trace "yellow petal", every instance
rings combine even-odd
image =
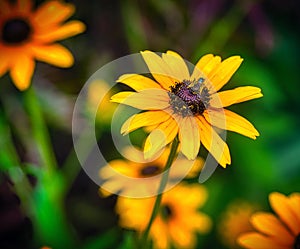
[[[288,202],[289,202],[288,198],[282,194],[280,193],[274,192],[269,195],[269,198],[270,204],[273,210],[277,213],[280,218],[291,231],[293,232],[294,236],[297,236],[300,232],[300,227],[297,221],[297,218],[293,211],[290,207]]]
[[[137,93],[135,92],[121,92],[116,94],[112,96],[111,101],[114,102],[120,103],[131,106],[138,109],[145,110],[160,110],[164,109],[169,106],[169,97],[167,92],[161,89],[146,89],[148,90],[143,90]]]
[[[300,211],[299,213],[300,207],[300,193],[294,193],[289,196],[289,203],[291,208],[294,212],[294,213],[297,217],[298,223],[300,227]]]
[[[182,118],[178,120],[179,128],[179,138],[181,145],[181,150],[184,155],[190,160],[191,160],[195,159],[199,151],[200,145],[200,136],[199,127],[194,117],[185,117],[187,118]]]
[[[212,107],[219,108],[226,107],[231,105],[234,104],[262,97],[263,95],[260,88],[256,87],[248,86],[244,86],[246,87],[239,87],[232,90],[223,91],[218,93],[216,93],[211,96],[213,98],[210,100],[210,104]]]
[[[214,70],[216,70],[212,77],[210,77],[210,81],[211,81],[214,87],[214,90],[217,91],[223,87],[230,79],[239,67],[243,60],[240,56],[232,56],[221,62],[221,64]]]
[[[31,82],[31,80],[34,70],[35,66],[35,62],[34,61],[30,56],[22,54],[20,54],[16,60],[14,62],[11,69],[10,74],[15,85],[18,89],[22,91],[28,88]]]
[[[117,81],[118,82],[125,84],[130,87],[136,91],[140,91],[142,90],[156,88],[160,89],[161,88],[160,85],[151,79],[142,75],[134,74],[125,74],[121,76]]]
[[[169,66],[172,78],[178,82],[181,82],[190,78],[189,72],[187,66],[185,62],[181,56],[175,52],[171,51],[167,51],[167,53],[163,53],[162,56],[163,61]]]
[[[213,110],[206,110],[203,114],[206,120],[212,125],[218,128],[235,132],[253,139],[256,139],[257,136],[259,136],[259,133],[251,123],[243,117],[235,113],[225,109],[217,110],[211,109]]]
[[[292,247],[292,246],[294,242],[294,238],[280,221],[277,217],[272,214],[268,213],[260,212],[253,215],[252,214],[251,221],[252,225],[258,230],[263,233],[274,238],[274,240],[278,241],[280,244]]]
[[[206,121],[204,117],[200,116],[198,117],[199,121],[200,133],[201,138],[201,142],[204,146],[211,154],[222,167],[226,167],[226,165],[231,163],[231,159],[229,149],[227,145],[222,139],[215,131],[210,124]]]
[[[221,57],[217,56],[215,56],[212,54],[207,54],[200,58],[200,59],[196,65],[192,74],[191,79],[199,79],[199,78],[204,76],[210,79],[213,75],[220,64],[221,62]]]
[[[45,2],[39,6],[35,13],[34,18],[35,23],[40,26],[45,26],[57,24],[67,19],[74,13],[75,9],[75,8],[72,4],[68,4],[61,1],[58,1],[54,0],[54,1],[50,0],[50,1]]]
[[[145,159],[147,159],[151,158],[161,149],[172,141],[173,141],[178,132],[178,126],[176,121],[171,117],[168,120],[158,125],[157,129],[153,130],[148,136],[145,141],[144,149],[144,153]]]
[[[71,21],[63,25],[50,30],[43,30],[42,32],[34,34],[34,39],[37,40],[47,43],[53,42],[58,40],[62,40],[72,36],[74,36],[78,34],[83,32],[85,30],[85,26],[82,22],[78,21]]]
[[[35,56],[37,60],[45,62],[53,65],[59,67],[66,68],[72,66],[74,62],[74,60],[73,56],[70,51],[61,45],[59,44],[54,44],[52,45],[35,45],[31,47],[31,49]]]
[[[146,126],[155,125],[164,122],[171,117],[164,111],[147,111],[149,112],[139,113],[141,114],[136,114],[131,117],[122,125],[121,129],[121,133],[124,135],[129,133],[141,127]]]
[[[289,247],[283,246],[279,244],[272,238],[267,237],[263,235],[256,233],[248,233],[239,237],[237,241],[243,247],[249,249],[289,249]]]
[[[160,56],[153,52],[149,51],[143,51],[141,53],[146,64],[147,64],[148,68],[152,75],[155,79],[164,89],[169,90],[170,86],[174,85],[175,81],[173,79],[172,73],[168,65],[163,60]]]

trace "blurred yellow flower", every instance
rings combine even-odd
[[[121,194],[125,196],[133,196],[138,192],[138,196],[149,196],[154,191],[156,193],[161,180],[161,178],[150,178],[162,173],[170,153],[170,148],[168,147],[154,160],[150,159],[146,161],[144,160],[143,153],[136,148],[130,147],[126,147],[123,152],[124,156],[130,160],[118,159],[111,161],[107,165],[100,169],[99,175],[105,182],[100,186],[99,192],[101,196],[107,196],[112,194],[111,192]],[[186,178],[196,177],[199,173],[204,164],[204,160],[199,157],[192,161],[187,160],[185,157],[179,154],[177,159],[171,167],[169,177],[169,183],[172,184],[172,180],[177,179],[181,180],[186,174]],[[137,187],[136,183],[132,181],[132,178],[139,178],[145,180]],[[122,175],[127,176],[131,178],[123,178]]]
[[[79,34],[85,30],[85,25],[79,21],[71,21],[63,24],[63,22],[73,14],[75,9],[73,5],[65,3],[62,1],[51,0],[44,3],[36,9],[33,8],[33,4],[31,0],[18,0],[13,4],[9,0],[4,0],[0,2],[0,76],[9,71],[12,79],[14,83],[19,90],[23,90],[27,89],[31,81],[35,66],[35,59],[41,61],[60,67],[69,67],[73,65],[74,59],[70,51],[61,45],[53,42],[60,40]]]
[[[111,102],[110,101],[111,95],[110,88],[107,82],[103,80],[95,80],[90,83],[90,84],[88,88],[88,95],[87,99],[88,103],[88,108],[91,114],[97,113],[96,114],[96,121],[102,124],[110,123],[112,116],[113,115],[116,108],[116,104]]]
[[[244,247],[250,249],[300,249],[300,193],[294,193],[289,196],[286,196],[280,193],[274,192],[269,195],[269,202],[276,215],[265,212],[259,212],[252,215],[250,222],[257,231],[257,232],[248,233],[241,235],[238,239],[239,244]]]
[[[190,185],[181,183],[169,191],[164,193],[159,214],[153,222],[149,235],[153,242],[153,248],[158,249],[164,249],[171,248],[171,243],[176,248],[184,248],[191,249],[195,247],[196,243],[196,232],[205,233],[209,231],[211,227],[211,221],[208,216],[198,211],[198,209],[205,203],[207,196],[206,190],[203,186],[196,184],[190,184]],[[150,218],[153,207],[155,201],[155,197],[140,199],[132,199],[123,197],[119,197],[116,206],[116,210],[120,218],[119,222],[121,227],[137,230],[140,234],[145,228]]]
[[[202,57],[195,66],[191,75],[187,65],[180,55],[171,51],[162,54],[162,57],[151,51],[145,51],[141,53],[155,81],[145,76],[134,74],[122,75],[117,81],[132,87],[136,92],[120,92],[112,97],[112,101],[128,105],[146,111],[135,115],[128,119],[122,127],[121,131],[124,135],[143,126],[149,126],[151,131],[145,142],[144,149],[146,159],[150,157],[173,140],[178,134],[182,153],[189,159],[194,159],[198,154],[200,147],[200,141],[218,162],[223,167],[231,163],[229,149],[227,145],[215,130],[214,127],[239,133],[250,138],[255,139],[259,134],[252,124],[244,118],[235,113],[222,108],[238,103],[261,97],[261,88],[246,86],[224,91],[218,92],[228,81],[241,64],[242,60],[239,56],[233,56],[223,61],[220,57],[209,54]]]
[[[220,236],[220,238],[224,245],[231,249],[239,249],[241,248],[236,241],[239,235],[243,233],[249,232],[254,230],[249,220],[252,214],[257,210],[257,206],[253,204],[239,200],[241,201],[236,201],[230,204],[221,217],[218,225],[218,229]]]

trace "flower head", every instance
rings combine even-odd
[[[265,212],[260,212],[256,213],[252,216],[250,221],[257,232],[247,233],[240,236],[238,240],[239,244],[245,248],[252,249],[300,249],[300,193],[294,193],[289,196],[286,196],[280,193],[275,192],[270,194],[269,199],[272,208],[277,215]]]
[[[81,22],[77,21],[62,23],[74,13],[74,6],[61,1],[51,0],[44,3],[36,9],[33,9],[33,5],[32,0],[17,0],[13,5],[9,0],[0,1],[0,77],[9,70],[12,79],[17,88],[24,91],[30,84],[31,79],[35,66],[35,59],[41,61],[60,67],[70,67],[73,63],[74,59],[71,53],[63,46],[55,42],[83,32],[86,26]]]
[[[252,124],[240,115],[223,108],[234,104],[261,97],[261,90],[256,87],[245,86],[226,91],[218,92],[228,81],[241,64],[242,60],[239,56],[233,56],[223,61],[220,57],[209,54],[202,57],[190,73],[186,63],[178,53],[170,51],[160,56],[150,51],[145,51],[141,53],[154,79],[142,75],[132,74],[122,75],[117,81],[132,87],[137,92],[122,92],[112,96],[112,101],[128,105],[146,111],[130,117],[122,126],[121,133],[126,134],[141,127],[150,127],[150,133],[145,142],[144,149],[145,157],[149,158],[166,145],[170,143],[178,134],[182,153],[189,159],[194,159],[198,154],[200,147],[200,141],[219,163],[224,167],[231,162],[229,150],[227,145],[215,130],[215,128],[233,131],[249,137],[255,139],[259,134]]]
[[[249,220],[251,215],[258,209],[254,204],[248,203],[244,201],[236,201],[231,203],[221,217],[218,227],[219,233],[223,244],[229,246],[227,247],[231,249],[235,249],[242,248],[237,244],[236,240],[238,236],[244,233],[249,232],[254,230]]]
[[[112,192],[126,196],[150,196],[153,191],[156,195],[161,178],[154,178],[154,176],[159,176],[159,174],[163,173],[164,169],[166,163],[171,149],[168,147],[156,158],[154,160],[150,159],[145,161],[142,154],[139,150],[132,147],[128,147],[124,149],[123,153],[128,160],[118,159],[111,161],[101,169],[99,173],[100,177],[104,182],[99,190],[101,196],[106,196],[111,195]],[[203,159],[199,157],[194,161],[189,161],[183,155],[178,155],[177,159],[171,167],[169,177],[169,184],[173,184],[173,180],[181,179],[186,175],[187,178],[195,177],[200,171],[204,163]],[[132,178],[137,178],[144,181],[139,182],[139,187],[136,182],[132,181]]]
[[[163,194],[160,212],[152,224],[149,236],[153,239],[154,248],[161,249],[166,249],[171,247],[171,243],[177,248],[186,248],[190,249],[195,247],[196,242],[196,232],[204,233],[208,232],[211,226],[211,222],[208,216],[198,211],[198,210],[204,203],[206,199],[206,191],[204,187],[197,184],[192,184],[188,185],[181,183],[169,191]],[[132,199],[123,197],[119,197],[116,206],[116,210],[120,217],[120,225],[125,228],[137,230],[138,232],[142,232],[145,228],[147,224],[152,211],[155,200],[155,197],[140,199]]]

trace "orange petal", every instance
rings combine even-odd
[[[44,43],[48,43],[56,41],[65,39],[69,37],[74,36],[78,34],[83,32],[85,29],[85,24],[79,21],[71,21],[61,26],[57,27],[53,29],[47,30],[47,29],[42,31],[44,32],[37,33],[34,35],[34,39],[40,41]]]
[[[239,237],[237,241],[242,247],[249,249],[290,249],[290,247],[284,246],[281,245],[272,238],[267,237],[257,233],[248,233]]]
[[[251,221],[252,225],[258,230],[263,233],[274,238],[279,243],[286,246],[292,247],[292,246],[294,242],[294,238],[280,221],[277,217],[272,214],[268,213],[260,212],[253,215],[252,214]]]
[[[22,54],[20,54],[14,62],[11,68],[10,74],[15,85],[18,89],[22,91],[28,88],[31,82],[31,80],[34,70],[35,66],[35,62],[34,61],[30,56]]]
[[[294,193],[289,196],[289,202],[290,206],[294,213],[297,217],[298,223],[300,227],[300,210],[299,212],[300,208],[300,193]]]
[[[142,75],[134,74],[125,74],[121,76],[117,81],[118,82],[125,84],[130,87],[136,91],[139,91],[147,89],[156,88],[160,89],[161,88],[159,84],[151,79]]]
[[[247,120],[241,116],[235,113],[225,109],[223,109],[217,110],[213,109],[211,110],[206,110],[203,114],[206,120],[212,125],[218,128],[231,131],[236,132],[242,135],[255,139],[259,134],[258,132],[252,124]]]
[[[46,26],[51,25],[58,24],[67,19],[74,13],[75,9],[75,8],[72,4],[68,4],[61,1],[52,0],[45,2],[39,6],[39,7],[36,11],[34,16],[34,20],[38,26]]]
[[[169,90],[170,86],[174,84],[176,82],[172,79],[174,78],[168,64],[158,55],[156,53],[149,51],[143,51],[141,53],[145,62],[147,65],[150,72],[155,79],[164,89]]]
[[[204,117],[200,116],[198,116],[199,121],[198,122],[200,129],[201,142],[204,146],[211,154],[222,167],[226,167],[226,165],[231,163],[231,159],[229,149],[227,145],[222,139],[215,131],[210,124],[206,121]]]
[[[111,101],[114,102],[120,103],[131,106],[138,109],[145,110],[161,110],[167,108],[169,105],[169,98],[168,94],[165,90],[159,89],[147,89],[139,92],[138,93],[134,92],[121,92],[116,94],[111,97]]]
[[[220,108],[225,107],[242,102],[262,97],[263,95],[260,88],[256,87],[248,86],[244,86],[246,87],[239,87],[232,90],[229,90],[216,93],[211,96],[210,105],[211,106],[216,108]]]
[[[136,114],[131,117],[122,125],[121,129],[121,133],[124,135],[129,133],[139,128],[146,126],[155,125],[166,121],[166,120],[170,118],[169,114],[163,111],[147,111],[149,112],[139,113],[141,114]]]
[[[53,65],[59,67],[66,68],[72,66],[74,62],[74,60],[73,56],[70,51],[61,45],[59,44],[54,44],[52,45],[35,45],[31,47],[31,49],[35,56],[37,60],[45,62]]]
[[[293,211],[289,205],[289,200],[287,197],[280,193],[274,192],[269,195],[269,198],[270,204],[273,210],[277,213],[280,218],[291,231],[295,237],[296,236],[299,235],[300,231],[300,227],[297,221],[297,218]]]
[[[168,144],[173,141],[178,132],[178,125],[176,121],[171,117],[166,121],[162,123],[154,130],[150,133],[146,139],[144,147],[144,153],[145,159],[147,159],[151,158],[161,149]]]
[[[0,1],[0,14],[4,16],[9,15],[13,8],[9,2],[10,1],[2,1],[4,0]]]
[[[181,145],[181,150],[184,155],[190,160],[191,160],[195,159],[199,151],[200,145],[200,136],[199,127],[194,117],[185,117],[187,118],[182,118],[178,120],[179,128],[179,138]]]
[[[17,0],[16,5],[16,9],[21,12],[26,13],[30,12],[32,9],[32,1],[30,0]]]

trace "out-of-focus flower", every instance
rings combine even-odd
[[[152,224],[149,235],[153,241],[153,248],[160,249],[170,248],[172,243],[177,248],[185,248],[192,249],[196,244],[196,232],[204,233],[208,232],[211,226],[211,221],[208,216],[198,211],[198,210],[204,203],[206,201],[207,195],[206,189],[202,186],[197,184],[190,184],[190,185],[181,183],[169,191],[164,193],[162,200],[160,211]],[[139,199],[134,199],[122,197],[119,197],[116,206],[116,210],[120,217],[120,226],[142,232],[145,228],[149,220],[153,207],[155,201],[155,197]]]
[[[116,193],[122,193],[123,196],[132,196],[139,192],[138,196],[148,196],[153,190],[157,190],[161,180],[161,178],[151,178],[163,173],[166,162],[170,153],[170,149],[168,146],[161,154],[161,155],[154,160],[150,159],[143,163],[144,159],[143,154],[138,150],[132,147],[126,147],[123,152],[124,156],[130,160],[125,160],[119,159],[109,162],[109,164],[100,169],[99,175],[105,182],[100,186],[103,186],[99,189],[100,195],[105,196],[111,195],[111,192]],[[172,180],[177,179],[182,179],[186,174],[186,178],[196,177],[199,173],[205,161],[199,157],[192,161],[187,160],[185,157],[179,154],[178,157],[170,169],[169,180],[169,184],[172,184]],[[131,178],[139,178],[144,180],[137,189],[136,183],[131,180]],[[124,178],[123,175],[130,177],[130,178]]]
[[[222,241],[224,245],[231,249],[236,249],[241,248],[236,241],[239,235],[243,233],[249,232],[254,230],[249,220],[251,216],[257,209],[256,205],[243,201],[236,201],[231,203],[225,211],[221,217],[218,227],[219,234]]]
[[[63,22],[73,14],[75,9],[73,5],[65,3],[61,1],[52,0],[44,3],[36,9],[33,9],[33,4],[31,0],[17,0],[13,5],[9,0],[4,0],[0,2],[0,76],[9,71],[12,79],[14,83],[19,90],[23,90],[27,89],[31,81],[35,66],[35,60],[42,61],[60,67],[69,67],[73,65],[74,59],[70,51],[61,45],[55,42],[83,32],[85,30],[85,26],[82,22],[78,21]]]
[[[96,113],[96,121],[100,123],[101,124],[105,124],[110,123],[112,115],[113,115],[116,108],[116,104],[111,102],[110,103],[111,94],[109,85],[103,80],[94,80],[94,81],[90,83],[88,90],[87,102],[89,111],[93,114]]]
[[[300,193],[294,193],[289,196],[286,196],[280,193],[274,192],[269,195],[269,202],[276,215],[265,212],[259,212],[252,215],[250,222],[257,231],[241,235],[238,239],[239,244],[244,247],[250,249],[300,249]]]
[[[123,125],[121,131],[124,135],[143,126],[150,126],[152,131],[146,139],[144,149],[145,157],[149,158],[166,145],[170,143],[178,134],[182,153],[189,159],[194,159],[198,154],[200,147],[200,141],[206,148],[223,167],[231,163],[230,153],[227,145],[215,130],[214,127],[239,133],[254,139],[260,134],[249,121],[235,113],[222,108],[238,103],[261,97],[262,93],[260,88],[248,86],[240,87],[230,90],[218,92],[228,81],[241,64],[242,60],[239,56],[233,56],[223,61],[220,57],[209,54],[204,56],[199,60],[191,74],[185,62],[180,55],[171,51],[162,54],[162,57],[151,51],[145,51],[141,53],[155,81],[142,75],[132,74],[123,75],[117,80],[133,88],[137,92],[120,92],[112,97],[112,101],[147,111],[130,117]]]

